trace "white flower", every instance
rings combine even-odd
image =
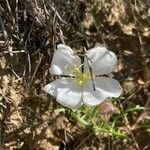
[[[112,78],[108,77],[103,77],[99,75],[104,75],[108,74],[114,70],[117,64],[117,58],[115,54],[113,52],[109,51],[104,47],[96,47],[91,49],[87,51],[86,56],[85,58],[84,56],[84,62],[85,63],[81,64],[81,60],[79,56],[74,54],[73,50],[69,47],[65,45],[61,44],[59,44],[56,51],[55,52],[53,57],[51,66],[50,70],[50,74],[61,75],[67,76],[56,80],[46,85],[43,89],[48,93],[56,97],[57,102],[58,102],[67,107],[73,109],[79,108],[83,103],[90,106],[94,106],[99,104],[106,100],[109,97],[118,97],[122,94],[122,89],[118,81]],[[90,69],[90,67],[92,70],[92,75]]]

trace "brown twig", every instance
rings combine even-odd
[[[31,85],[34,79],[38,69],[40,65],[43,58],[43,56],[44,55],[40,54],[38,63],[31,78],[30,84],[28,85]]]

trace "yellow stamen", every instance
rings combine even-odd
[[[82,67],[77,67],[73,68],[73,74],[75,75],[75,79],[74,77],[75,82],[81,86],[85,85],[90,79],[91,81],[91,75],[88,73],[82,73],[81,68]]]

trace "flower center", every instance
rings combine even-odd
[[[73,73],[75,76],[74,80],[78,85],[82,86],[86,84],[90,79],[91,81],[91,75],[88,73],[84,73],[81,71],[81,67],[74,67],[73,69]]]

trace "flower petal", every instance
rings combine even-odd
[[[68,84],[64,78],[59,78],[61,79],[56,79],[56,80],[50,83],[45,86],[44,86],[43,90],[49,94],[53,96],[57,97],[58,94],[62,91],[66,84],[67,85]]]
[[[62,75],[72,75],[72,71],[71,67],[76,66],[82,65],[81,64],[81,58],[80,60],[79,56],[75,55],[74,54],[73,50],[68,46],[61,44],[60,43],[57,47],[57,49],[54,53],[54,56],[53,57],[51,66],[50,71],[51,74]]]
[[[83,102],[88,105],[93,106],[97,105],[101,103],[105,100],[106,100],[107,96],[103,95],[100,91],[96,90],[94,90],[93,84],[91,80],[83,89]]]
[[[73,80],[74,79],[68,78],[60,78],[62,79],[58,79],[50,83],[43,88],[46,92],[58,98],[55,99],[61,104],[69,108],[74,109],[80,107],[82,104],[82,91],[81,87],[77,86]]]
[[[104,95],[107,97],[118,97],[122,94],[122,90],[123,91],[121,86],[119,82],[116,80],[112,78],[106,77],[98,77],[94,79],[94,82],[97,89],[99,91]]]
[[[98,75],[102,75],[107,74],[113,71],[115,68],[117,64],[117,58],[115,54],[115,53],[112,52],[108,50],[104,47],[96,47],[94,48],[93,48],[87,51],[87,57],[86,59],[85,57],[85,60],[84,71],[88,71],[89,70],[89,66],[90,65],[92,69],[93,74]],[[87,58],[90,59],[88,61],[88,62],[87,63]],[[88,63],[89,61],[89,64],[88,66]]]

